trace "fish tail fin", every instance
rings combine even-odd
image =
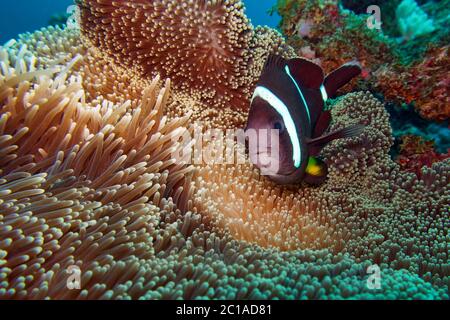
[[[330,133],[326,135],[316,138],[308,140],[307,141],[308,147],[316,147],[323,146],[332,141],[332,140],[351,137],[358,135],[364,130],[365,126],[361,124],[356,124]]]
[[[356,61],[352,61],[343,65],[326,76],[323,85],[326,91],[328,97],[332,96],[343,86],[352,80],[352,79],[360,74],[362,70],[361,65]]]
[[[307,183],[313,185],[318,185],[322,183],[326,180],[328,172],[328,168],[325,162],[317,158],[313,157],[309,157],[308,162],[308,164],[305,170],[305,175],[303,180]]]

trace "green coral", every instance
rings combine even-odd
[[[412,39],[431,33],[435,30],[435,27],[432,20],[428,18],[427,14],[422,10],[414,0],[403,0],[399,5],[396,10],[396,16],[399,29],[404,39],[408,40]]]

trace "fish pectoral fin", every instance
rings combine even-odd
[[[305,170],[305,175],[303,180],[307,183],[309,184],[316,185],[323,183],[326,179],[328,172],[327,166],[324,161],[314,157],[309,157],[308,162],[308,164]]]
[[[319,137],[324,133],[329,126],[329,125],[331,121],[331,112],[329,111],[322,111],[315,125],[314,130],[313,136],[314,138]]]
[[[309,148],[310,147],[325,146],[325,145],[333,140],[338,139],[350,137],[358,135],[364,130],[365,126],[361,124],[356,124],[330,133],[319,137],[317,138],[310,139],[306,139],[306,142]]]

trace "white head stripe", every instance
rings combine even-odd
[[[299,86],[298,85],[298,84],[291,74],[288,66],[286,64],[285,69],[285,70],[287,74],[291,79],[296,87],[298,91],[305,106],[309,122],[310,123],[311,123],[311,119],[310,114],[309,107]]]
[[[328,100],[328,95],[326,91],[326,89],[323,84],[322,84],[320,88],[320,89],[324,103],[325,102]]]
[[[268,89],[259,85],[255,90],[252,100],[252,103],[255,97],[259,97],[264,100],[280,114],[286,127],[288,133],[293,147],[293,159],[295,167],[297,168],[300,166],[301,158],[301,151],[300,144],[296,128],[293,120],[287,107],[279,98]]]

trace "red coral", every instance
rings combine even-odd
[[[400,146],[400,153],[396,160],[399,164],[402,170],[414,173],[420,178],[422,174],[422,169],[424,166],[431,167],[433,163],[441,161],[450,157],[450,148],[446,154],[440,154],[435,150],[434,141],[427,141],[422,138],[423,137],[411,135],[406,135],[402,137],[402,143]]]
[[[296,7],[287,6],[279,13],[283,16],[282,25],[282,31],[288,38],[288,43],[304,56],[302,48],[313,48],[316,59],[320,59],[322,67],[326,73],[330,72],[338,68],[343,64],[352,60],[358,60],[364,68],[363,79],[372,79],[372,72],[382,65],[393,61],[393,56],[388,44],[375,37],[375,33],[369,30],[364,19],[353,19],[348,13],[340,12],[338,0],[316,0],[314,1],[295,1]],[[299,32],[305,31],[305,21],[313,21],[314,25],[309,31],[307,37],[299,36]],[[358,83],[356,79],[342,89],[340,93],[352,91]]]
[[[375,86],[382,91],[387,99],[399,102],[414,103],[415,107],[422,117],[432,120],[443,121],[450,118],[450,101],[449,90],[450,78],[448,70],[450,63],[450,59],[448,55],[448,51],[449,45],[441,48],[433,48],[428,51],[424,60],[410,67],[380,68],[376,73],[377,82]]]
[[[332,71],[350,60],[358,60],[364,68],[363,77],[367,82],[358,89],[375,89],[383,94],[387,100],[397,103],[412,103],[423,118],[431,120],[443,121],[450,118],[449,71],[450,59],[448,53],[449,46],[429,48],[422,60],[409,65],[403,65],[399,60],[399,56],[396,52],[396,44],[378,33],[367,28],[365,17],[339,10],[338,0],[316,0],[312,1],[296,0],[294,6],[290,5],[280,12],[283,18],[282,23],[282,31],[288,37],[288,41],[296,50],[309,46],[314,49],[316,58],[322,60],[322,66],[326,72]],[[307,37],[298,38],[298,21],[314,21],[314,27],[310,30]],[[357,82],[353,81],[340,93],[355,89]]]

